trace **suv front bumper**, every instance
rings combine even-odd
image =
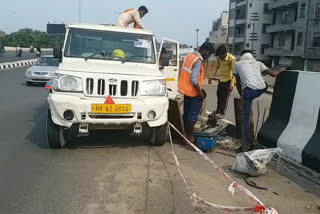
[[[136,99],[120,99],[114,98],[114,102],[117,104],[131,104],[131,113],[125,114],[91,114],[91,104],[103,104],[106,98],[92,98],[77,96],[55,93],[50,93],[48,99],[53,122],[58,125],[69,128],[74,124],[83,124],[103,126],[111,126],[115,129],[117,126],[132,125],[136,123],[147,123],[151,127],[157,127],[165,124],[168,120],[168,114],[169,102],[168,97],[155,97],[143,96]],[[64,111],[70,110],[74,113],[74,117],[71,121],[64,118]],[[153,110],[156,114],[155,119],[149,119],[148,114]]]

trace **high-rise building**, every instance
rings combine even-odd
[[[265,49],[269,48],[271,44],[271,35],[267,33],[266,28],[272,24],[272,12],[268,8],[268,4],[273,0],[230,0],[229,11],[229,30],[228,43],[229,51],[236,55],[240,55],[241,51],[245,49],[253,50],[255,56],[258,60],[266,62],[270,62],[270,58],[265,54]]]
[[[216,47],[222,44],[227,44],[228,34],[228,24],[229,14],[227,11],[223,11],[220,18],[214,21],[213,23],[212,30],[210,33],[209,38],[209,42],[213,44]]]
[[[279,1],[272,0],[267,8],[273,12],[273,18],[272,25],[267,27],[266,31],[272,35],[272,40],[271,47],[266,50],[265,53],[270,56],[274,65],[285,65],[289,66],[293,69],[299,70],[320,71],[320,0],[277,0]]]

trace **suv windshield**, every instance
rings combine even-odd
[[[68,37],[65,49],[65,57],[75,57],[87,59],[98,59],[118,61],[126,61],[142,63],[156,63],[154,49],[153,36],[149,35],[136,34],[106,31],[89,30],[72,28],[69,31]]]
[[[41,57],[36,63],[35,65],[38,66],[59,66],[60,62],[61,64],[61,59],[56,58],[52,57]]]

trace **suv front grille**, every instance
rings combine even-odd
[[[117,92],[117,85],[110,84],[109,87],[109,93],[107,93],[111,96],[116,96]]]
[[[136,96],[137,96],[139,86],[139,82],[137,81],[132,81],[131,90],[131,96],[135,97]]]
[[[128,82],[123,80],[122,82],[121,80],[121,91],[120,92],[121,96],[127,96],[128,92]]]
[[[92,95],[93,93],[94,82],[92,78],[87,78],[86,81],[86,91],[88,95]]]
[[[87,96],[106,97],[104,96],[109,95],[113,97],[137,97],[139,88],[139,81],[135,80],[131,81],[125,80],[119,80],[113,79],[112,83],[109,83],[108,80],[102,79],[86,78],[85,83],[85,92]]]
[[[98,82],[98,87],[97,91],[98,95],[105,95],[105,80],[101,79],[99,79]]]

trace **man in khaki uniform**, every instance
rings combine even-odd
[[[119,18],[118,21],[117,26],[127,28],[130,24],[134,24],[134,28],[140,29],[144,29],[144,27],[142,23],[141,18],[145,16],[148,12],[148,10],[145,6],[141,6],[138,10],[134,9],[129,9],[125,11],[124,12]]]

